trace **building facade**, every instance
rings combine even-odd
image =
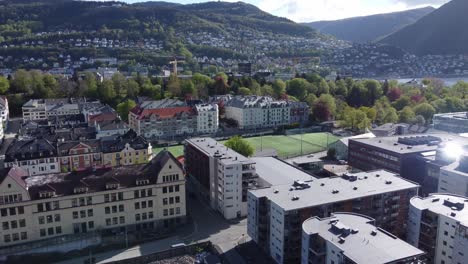
[[[231,119],[236,120],[240,129],[272,128],[290,124],[291,122],[291,107],[287,101],[274,101],[273,98],[265,96],[248,96],[242,97],[238,96],[233,98],[225,104],[225,117]]]
[[[126,166],[132,165],[143,164],[148,163],[153,157],[153,153],[151,144],[144,138],[140,136],[125,134],[127,135],[122,136],[118,136],[115,140],[106,140],[102,141],[103,160],[103,164],[105,167]]]
[[[468,245],[468,237],[467,233],[468,225],[468,198],[466,197],[449,194],[433,194],[425,198],[415,197],[411,199],[407,234],[407,242],[423,250],[427,253],[427,263],[468,263],[468,254],[466,250],[466,245]]]
[[[255,162],[226,147],[212,138],[194,138],[186,140],[185,151],[185,167],[190,183],[194,185],[200,195],[208,200],[212,208],[218,211],[227,219],[232,219],[247,216],[247,190],[252,187],[257,177],[255,170]]]
[[[449,193],[458,195],[468,197],[468,151],[462,154],[452,163],[440,168],[440,173],[438,185],[438,193]]]
[[[290,124],[299,123],[297,124],[303,125],[307,124],[309,121],[310,109],[306,102],[296,102],[290,101],[292,102],[288,102],[290,106],[291,111],[290,116]]]
[[[8,100],[6,96],[0,96],[0,114],[1,120],[3,123],[3,127],[6,128],[7,123],[9,119],[9,107]]]
[[[400,237],[405,235],[409,201],[418,191],[418,185],[387,171],[375,171],[307,181],[295,181],[288,184],[276,185],[266,188],[250,190],[248,196],[248,216],[247,231],[252,240],[278,263],[299,263],[301,258],[301,252],[302,222],[311,217],[328,217],[335,212],[352,212],[367,215],[376,220],[376,225]],[[282,177],[279,173],[276,177]]]
[[[214,134],[218,131],[219,123],[219,110],[217,104],[200,104],[195,106],[197,114],[197,133],[202,134]]]
[[[185,181],[183,169],[176,159],[169,153],[165,151],[158,154],[151,164],[122,167],[82,174],[72,173],[27,177],[27,172],[20,168],[14,166],[3,173],[0,182],[0,201],[1,227],[0,248],[38,241],[46,241],[51,238],[92,232],[104,235],[125,232],[134,232],[146,229],[161,229],[183,223],[186,214],[185,197]]]
[[[453,133],[468,133],[468,112],[457,112],[455,113],[434,114],[433,119],[433,124],[435,129],[436,129]]]
[[[99,140],[89,140],[85,141],[62,142],[58,144],[57,149],[60,163],[61,171],[64,172],[78,171],[82,171],[90,169],[95,169],[102,168],[103,166],[102,152],[101,145]]]
[[[424,254],[424,252],[399,239],[390,233],[375,226],[375,220],[369,217],[363,215],[350,213],[333,213],[331,217],[326,218],[314,217],[307,219],[302,225],[302,243],[301,264],[317,263],[315,264],[338,263],[377,263],[400,264],[407,264],[418,263],[418,261]]]

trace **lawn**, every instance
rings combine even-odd
[[[324,133],[310,133],[302,135],[302,152],[301,151],[301,135],[283,136],[284,135],[258,137],[246,138],[246,140],[252,144],[257,150],[265,149],[275,149],[280,157],[285,158],[297,156],[301,155],[301,153],[304,155],[322,151],[326,149],[327,139],[329,144],[336,142],[339,138],[330,134]],[[176,157],[183,155],[183,146],[172,146],[167,149]],[[157,153],[164,148],[153,148],[154,153]]]

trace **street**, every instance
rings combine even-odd
[[[146,243],[126,249],[116,250],[91,255],[93,256],[99,264],[146,255],[169,249],[172,244],[183,243],[187,244],[205,241],[210,241],[219,247],[225,255],[229,262],[237,264],[241,264],[245,263],[241,256],[237,252],[234,248],[240,241],[242,243],[250,240],[246,233],[246,228],[247,220],[245,219],[235,223],[231,223],[223,219],[220,214],[211,209],[198,200],[192,199],[188,199],[187,209],[191,214],[193,221],[191,228],[182,228],[181,231],[168,238]],[[83,264],[85,260],[90,256],[86,256],[65,261],[59,262],[56,264]]]

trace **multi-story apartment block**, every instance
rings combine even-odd
[[[1,227],[0,247],[10,247],[20,244],[64,236],[68,236],[91,232],[103,235],[124,232],[133,232],[145,229],[160,229],[183,223],[186,214],[185,195],[185,181],[183,169],[178,161],[168,151],[161,151],[150,164],[128,166],[85,173],[66,173],[29,177],[26,171],[16,166],[4,171],[0,178],[0,216]]]
[[[425,198],[415,197],[410,200],[410,209],[407,229],[407,241],[411,244],[423,250],[427,253],[427,263],[447,264],[451,263],[458,264],[468,263],[468,254],[467,250],[468,240],[468,198],[466,197],[449,194],[433,194]]]
[[[59,142],[57,149],[60,163],[61,171],[64,172],[77,171],[81,171],[86,170],[91,168],[96,169],[103,167],[103,163],[101,145],[99,140],[87,140],[85,141]]]
[[[302,225],[302,246],[301,263],[306,264],[347,263],[351,264],[366,263],[407,264],[418,263],[418,261],[424,254],[424,252],[416,248],[383,229],[375,226],[375,220],[367,216],[351,213],[333,213],[331,217],[324,218],[314,217],[307,219]]]
[[[94,126],[96,130],[96,139],[97,139],[114,136],[119,135],[125,135],[130,129],[127,124],[117,117],[116,119],[109,121],[99,121],[101,122],[96,121],[94,122]]]
[[[6,96],[0,96],[0,121],[3,122],[4,126],[5,128],[7,123],[7,122],[9,119],[9,109],[8,100]]]
[[[152,147],[150,143],[144,138],[140,136],[137,136],[135,132],[131,131],[123,136],[119,136],[115,139],[111,140],[106,140],[102,141],[103,163],[104,166],[107,167],[124,166],[141,164],[148,163],[152,159],[153,155]]]
[[[59,116],[73,115],[80,114],[79,106],[77,101],[73,99],[61,98],[63,99],[32,99],[25,103],[22,108],[24,121],[31,120],[44,120],[48,118],[48,117]]]
[[[375,219],[378,226],[401,237],[405,234],[409,202],[410,198],[418,193],[418,185],[387,171],[379,170],[335,177],[303,181],[297,180],[288,184],[274,185],[268,188],[250,190],[248,194],[248,218],[247,231],[250,237],[278,263],[299,263],[301,255],[301,227],[303,222],[310,217],[328,217],[334,212],[352,212],[367,215]],[[270,177],[285,177],[282,173]]]
[[[37,138],[33,139],[15,139],[8,147],[5,153],[4,168],[10,168],[17,166],[26,171],[29,176],[33,176],[60,172],[60,166],[56,148],[51,142],[43,138]]]
[[[217,104],[201,104],[194,106],[197,114],[197,133],[202,134],[213,134],[217,132],[219,125],[219,112]]]
[[[403,177],[419,183],[422,187],[422,193],[427,194],[431,192],[437,191],[437,187],[439,175],[438,170],[443,166],[447,165],[442,151],[446,145],[457,145],[459,146],[468,145],[468,138],[464,138],[454,134],[424,134],[413,136],[399,136],[353,139],[349,139],[348,156],[348,161],[351,166],[364,171],[378,169],[382,168],[399,174]]]
[[[443,193],[449,193],[463,196],[468,197],[468,147],[467,152],[463,153],[453,153],[451,154],[459,155],[454,162],[445,166],[440,168],[440,173],[438,187],[438,192]],[[447,151],[454,151],[452,148],[452,150],[448,149]]]
[[[170,138],[176,136],[204,134],[209,134],[216,133],[219,125],[218,106],[214,104],[197,104],[190,106],[183,102],[176,100],[167,99],[158,101],[144,101],[130,111],[129,116],[129,126],[139,134],[147,138]]]
[[[255,170],[255,162],[226,147],[212,138],[194,138],[186,140],[185,151],[185,167],[190,181],[202,196],[208,199],[212,208],[219,211],[226,219],[230,219],[247,216],[247,190],[255,185],[257,177]]]
[[[306,125],[309,121],[310,109],[306,102],[297,102],[291,101],[287,103],[289,103],[291,111],[290,116],[290,124],[298,123],[302,125]]]
[[[291,118],[291,107],[287,101],[276,101],[272,98],[267,96],[248,96],[242,97],[238,96],[233,98],[225,104],[225,115],[226,117],[237,121],[239,128],[243,129],[266,128],[276,127],[290,124]]]
[[[433,116],[433,124],[435,129],[436,129],[453,133],[468,133],[468,112],[457,112],[455,113],[449,113],[437,114]]]

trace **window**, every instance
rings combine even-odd
[[[110,197],[109,194],[105,194],[104,196],[104,200],[105,202],[109,202],[110,201]]]
[[[52,215],[48,215],[47,217],[46,215],[47,223],[52,223],[53,222],[53,218]]]
[[[115,205],[113,206],[112,207],[112,213],[117,213],[117,206]]]
[[[163,193],[167,193],[167,187],[163,187]]]
[[[168,203],[168,198],[163,198],[163,205],[167,205]]]
[[[112,221],[113,225],[117,225],[118,223],[118,218],[117,217],[113,217]]]
[[[18,207],[18,214],[24,214],[24,208],[25,207],[22,206]]]
[[[141,204],[141,208],[146,208],[147,203],[145,202],[147,201],[143,201]]]
[[[163,211],[163,216],[167,216],[168,215],[168,211],[169,210],[165,209]]]
[[[88,197],[86,198],[87,202],[87,205],[92,205],[92,197]]]
[[[120,224],[124,224],[125,223],[125,219],[124,216],[120,216],[119,218],[119,222]]]
[[[93,215],[93,209],[88,209],[87,211],[88,217],[92,217]]]
[[[178,196],[175,197],[175,202],[178,203],[180,203],[180,197]]]
[[[174,186],[170,186],[168,187],[169,193],[172,193],[174,190]]]
[[[140,190],[141,192],[141,197],[146,197],[146,190]]]
[[[21,240],[26,240],[27,238],[27,232],[21,232]]]
[[[170,215],[174,215],[174,208],[170,208]]]
[[[140,221],[140,214],[135,214],[135,219],[136,221]]]
[[[17,233],[15,233],[12,235],[13,241],[18,241],[19,239],[19,234]]]
[[[89,221],[88,224],[88,228],[90,229],[94,229],[94,222],[93,221]]]
[[[146,220],[147,218],[147,213],[143,213],[142,216],[142,220]]]
[[[140,191],[136,190],[134,192],[134,198],[139,198],[139,192]]]
[[[4,242],[7,243],[11,242],[11,238],[10,235],[4,235]]]
[[[61,221],[61,217],[60,214],[55,214],[54,217],[54,221],[56,222],[60,222]]]
[[[180,189],[178,184],[177,186],[176,184],[175,188],[175,192],[179,192]]]
[[[123,212],[124,210],[124,205],[119,205],[119,212]]]
[[[46,229],[40,229],[40,236],[42,237],[46,236]]]
[[[123,199],[123,194],[124,193],[120,192],[118,194],[118,200],[123,200],[124,198]]]
[[[105,214],[110,214],[110,207],[105,207]]]
[[[109,226],[111,225],[111,219],[109,218],[107,219],[106,220],[106,225]]]
[[[45,222],[45,217],[43,216],[39,216],[38,218],[39,224],[44,224]]]
[[[152,196],[152,189],[148,189],[147,192],[147,196]]]
[[[174,197],[170,197],[169,200],[169,204],[174,204]]]
[[[62,233],[62,229],[61,226],[57,226],[56,228],[55,226],[55,230],[56,234],[61,234]]]
[[[78,211],[74,211],[73,214],[73,219],[77,219],[78,217]]]
[[[2,229],[4,230],[8,230],[9,228],[9,222],[3,222],[2,225]]]
[[[154,215],[153,212],[149,212],[148,214],[148,218],[151,219],[153,219]]]
[[[53,235],[54,233],[54,229],[55,228],[51,227],[49,229],[48,227],[47,233],[48,231],[48,235]]]
[[[21,228],[26,226],[26,222],[25,219],[20,219],[19,221],[19,225]]]
[[[81,206],[85,206],[85,198],[83,197],[81,198],[79,198],[79,205]]]
[[[15,220],[11,221],[10,225],[11,223],[11,228],[14,229],[18,228],[18,222]]]
[[[135,208],[136,209],[140,209],[140,207],[139,202],[137,202],[134,204]]]
[[[72,200],[72,207],[77,207],[78,206],[77,199],[75,198],[73,199]]]
[[[176,207],[176,214],[180,214],[180,207]]]
[[[9,214],[12,215],[16,215],[16,211],[14,207],[10,208],[9,209]]]
[[[148,202],[148,207],[153,207],[153,202],[154,201],[150,200]]]

